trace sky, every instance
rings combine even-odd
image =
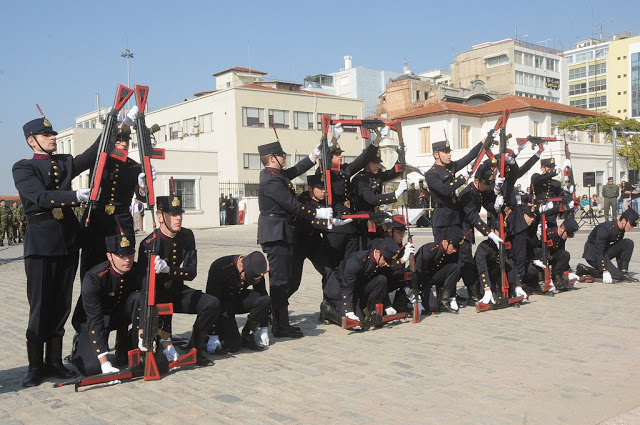
[[[448,69],[456,54],[483,42],[515,38],[563,50],[573,48],[575,42],[589,38],[609,37],[622,31],[640,32],[637,1],[549,1],[498,3],[459,1],[454,3],[407,0],[401,2],[367,1],[303,1],[245,2],[138,0],[119,2],[66,0],[62,2],[24,0],[3,2],[0,32],[0,142],[4,152],[0,156],[0,195],[17,194],[10,170],[15,161],[32,156],[21,129],[24,123],[39,116],[35,103],[39,104],[56,131],[72,127],[76,116],[95,110],[97,92],[103,107],[112,104],[117,84],[127,84],[127,62],[119,53],[128,47],[135,55],[130,61],[130,85],[138,84],[150,86],[149,106],[156,109],[177,103],[197,92],[215,88],[214,73],[237,65],[268,72],[270,78],[301,83],[305,76],[337,71],[344,66],[343,56],[352,55],[354,66],[400,72],[405,62],[417,73],[437,68]]]

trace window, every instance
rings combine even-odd
[[[601,78],[603,79],[596,80],[595,82],[591,81],[589,85],[589,90],[590,92],[597,91],[601,91],[606,90],[606,78]]]
[[[604,96],[599,96],[591,98],[589,98],[589,108],[593,108],[604,107],[607,105],[606,95],[602,95]]]
[[[163,125],[161,127],[160,125],[160,130],[154,135],[156,142],[166,142],[167,140],[166,127],[167,126]]]
[[[203,133],[212,131],[212,113],[208,113],[210,114],[201,115],[199,118],[199,131]]]
[[[261,169],[260,155],[259,154],[251,153],[244,153],[243,156],[243,165],[244,169],[259,170]]]
[[[606,62],[602,62],[594,65],[589,66],[589,75],[591,76],[606,73]]]
[[[418,101],[420,100],[420,93],[421,93],[418,89],[416,92],[416,96],[415,100]]]
[[[357,116],[351,115],[342,115],[342,113],[339,117],[339,119],[344,120],[354,120],[358,119]],[[358,128],[356,127],[344,127],[344,132],[350,132],[354,133],[358,131]]]
[[[571,84],[569,86],[569,95],[574,95],[579,94],[586,93],[587,89],[587,83],[585,82],[581,82],[583,83]]]
[[[586,67],[582,66],[584,67],[572,68],[574,69],[569,69],[569,78],[570,80],[579,78],[583,78],[586,77]]]
[[[570,105],[573,106],[586,109],[587,107],[587,100],[585,97],[584,99],[572,100],[570,100]]]
[[[172,140],[177,139],[179,136],[179,122],[169,123],[169,139]]]
[[[186,210],[193,209],[197,208],[196,207],[195,180],[174,180],[175,184],[175,188],[177,193],[180,197],[182,201],[182,207]]]
[[[90,128],[94,128],[95,130],[96,126],[96,119],[92,119],[90,122]]]
[[[487,68],[489,68],[504,65],[509,63],[509,58],[507,54],[500,54],[500,55],[487,58],[485,60]]]
[[[539,122],[535,121],[533,121],[533,134],[534,136],[538,136]]]
[[[430,153],[431,151],[430,132],[430,127],[421,127],[423,128],[419,128],[420,138],[421,148],[420,152],[424,154],[425,153]]]
[[[529,53],[525,53],[520,51],[516,51],[515,54],[515,63],[522,65],[530,66],[534,67],[534,57],[535,55]]]
[[[570,65],[574,63],[575,62],[574,57],[574,55],[569,55],[567,56],[566,57],[568,66],[569,65]]]
[[[268,114],[269,112],[269,127],[282,128],[289,129],[289,111],[283,110],[269,109]]]
[[[264,109],[259,108],[243,107],[242,112],[243,126],[248,127],[264,127]]]
[[[294,117],[294,129],[305,130],[313,130],[313,114],[309,112],[300,112],[294,111],[293,115]]]
[[[596,59],[601,58],[606,58],[606,57],[608,53],[608,47],[604,47],[606,48],[596,49],[595,54]]]
[[[633,53],[631,56],[631,100],[631,116],[635,118],[640,115],[640,53]]]
[[[471,126],[461,125],[460,128],[460,148],[463,149],[468,149],[469,147],[469,142]]]
[[[535,67],[540,69],[544,68],[544,57],[543,57],[536,55],[535,58],[534,63],[535,61]]]
[[[593,51],[587,51],[589,52],[585,52],[576,54],[575,61],[577,63],[593,60]]]
[[[308,157],[308,155],[300,154],[295,154],[295,160],[294,164],[296,164],[304,159]],[[304,178],[303,179],[304,181]]]
[[[547,58],[546,61],[546,69],[551,71],[555,71],[558,72],[559,70],[559,61],[556,59]]]
[[[231,82],[226,82],[226,88],[230,88],[231,86]]]
[[[332,119],[336,118],[335,117],[335,114],[321,113],[317,113],[317,124],[316,128],[318,131],[322,131],[323,130],[322,125],[322,116],[324,115],[328,116]]]
[[[186,135],[190,135],[194,134],[194,125],[196,122],[196,117],[192,117],[185,120],[184,121],[184,127]]]

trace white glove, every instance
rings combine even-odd
[[[449,299],[450,303],[450,308],[453,310],[459,310],[459,306],[458,306],[456,297],[452,297]]]
[[[313,152],[319,160],[322,156],[322,152],[321,147],[322,149],[322,144],[318,144],[315,148]]]
[[[497,212],[504,204],[504,198],[502,195],[498,195],[494,203],[494,208]]]
[[[483,297],[479,302],[483,304],[486,304],[495,303],[495,301],[491,291],[486,289]]]
[[[206,347],[207,353],[212,354],[216,353],[217,350],[221,349],[221,344],[219,340],[219,336],[217,335],[210,335],[208,338]]]
[[[516,163],[515,158],[510,155],[506,154],[505,157],[505,161],[506,163],[512,165]]]
[[[146,185],[145,173],[143,172],[138,175],[138,183],[139,187],[143,189],[147,186]],[[155,167],[152,165],[151,167],[152,181],[155,181],[157,177],[157,173]]]
[[[268,332],[268,327],[260,327],[257,333],[256,334],[257,339],[258,339],[257,343],[262,346],[264,347],[268,347],[270,343]]]
[[[119,372],[120,370],[112,365],[110,361],[106,361],[105,363],[101,364],[101,370],[103,374]]]
[[[348,312],[345,314],[345,318],[346,317],[349,319],[357,321],[360,321],[360,318],[353,312]]]
[[[409,302],[412,304],[415,302],[416,298],[416,294],[408,287],[403,287],[404,291],[407,296]]]
[[[524,298],[524,300],[528,300],[528,296],[526,292],[523,290],[521,286],[516,286],[515,289],[515,295],[518,297],[523,296]]]
[[[533,265],[541,269],[545,269],[546,267],[542,261],[538,259],[537,259],[532,262]]]
[[[537,228],[536,233],[539,239],[541,238],[542,232],[542,224],[538,224]]]
[[[544,142],[544,143],[539,144],[538,155],[539,156],[546,148],[548,144],[548,142]]]
[[[568,192],[571,193],[573,193],[575,189],[574,185],[570,185],[569,188]]]
[[[566,158],[562,165],[562,169],[565,170],[563,169],[571,168],[572,166],[571,160]]]
[[[90,189],[78,189],[76,192],[76,197],[78,202],[83,203],[88,202],[89,200],[90,193]]]
[[[323,219],[330,220],[333,218],[333,209],[331,208],[317,208],[316,211],[315,218],[319,219]]]
[[[400,180],[397,190],[395,191],[395,195],[396,199],[399,199],[402,194],[407,190],[407,181],[405,180]]]
[[[163,353],[167,359],[168,362],[172,362],[178,360],[179,357],[177,352],[174,346],[170,344],[167,348],[163,349]]]
[[[390,129],[387,125],[380,130],[381,137],[383,138],[387,138],[389,135]]]
[[[340,226],[345,225],[352,222],[354,220],[352,219],[344,219],[346,220],[340,219],[332,219],[328,225],[329,229],[330,228],[334,226]]]
[[[549,201],[547,204],[540,206],[540,212],[543,213],[553,208],[553,202]]]
[[[344,130],[341,123],[336,123],[338,124],[334,125],[332,134],[335,139],[339,139],[342,134]]]
[[[576,203],[572,200],[571,200],[568,205],[569,208],[573,208],[575,204]]]
[[[410,242],[405,245],[404,253],[402,259],[402,263],[406,263],[409,261],[411,254],[415,254],[416,250],[414,245]]]
[[[489,232],[488,238],[492,240],[496,245],[499,249],[500,246],[500,243],[504,242],[503,241],[500,237],[495,234],[496,233],[491,232],[490,234]]]
[[[567,277],[569,281],[575,281],[580,279],[580,278],[577,274],[570,272],[569,272]]]
[[[161,259],[158,255],[155,258],[154,266],[156,274],[165,273],[169,273],[170,269],[168,265],[165,260]]]
[[[500,192],[502,187],[505,180],[505,178],[501,177],[496,177],[495,179],[494,192],[497,196]]]
[[[602,279],[603,283],[607,284],[611,284],[612,282],[612,277],[610,273],[611,272],[605,271],[603,274]]]
[[[134,105],[127,114],[124,120],[123,119],[123,124],[131,127],[132,126],[134,125],[135,121],[139,114],[139,110],[137,106],[138,105]]]
[[[470,175],[471,175],[471,172],[468,168],[462,171],[461,171],[460,175],[466,180],[468,180]]]
[[[143,341],[141,337],[139,335],[138,340],[138,348],[139,348],[141,352],[146,352],[148,351],[146,347],[143,345]],[[156,349],[156,342],[154,338],[153,344],[153,348],[152,349],[154,353]]]
[[[385,315],[393,315],[397,314],[397,312],[393,307],[389,307],[385,309]]]

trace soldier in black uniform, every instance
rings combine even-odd
[[[369,160],[375,158],[379,148],[380,137],[377,137],[352,163],[342,163],[343,159],[342,155],[343,151],[337,141],[338,137],[334,136],[330,150],[330,159],[335,168],[339,167],[339,171],[331,171],[331,186],[333,217],[340,217],[346,214],[353,214],[355,210],[352,200],[352,190],[351,177],[363,169]],[[324,233],[327,248],[331,256],[333,268],[337,267],[345,256],[357,251],[359,247],[358,228],[357,223],[327,229]],[[317,174],[321,174],[322,170],[318,167]]]
[[[309,155],[292,167],[285,169],[286,155],[278,141],[257,147],[264,167],[260,174],[260,182],[258,192],[258,200],[260,212],[258,223],[258,242],[266,254],[271,269],[269,283],[274,321],[272,332],[275,337],[303,337],[300,328],[289,325],[288,300],[295,288],[292,269],[294,256],[295,227],[294,220],[301,219],[311,221],[332,219],[332,208],[317,208],[299,203],[296,198],[293,186],[289,181],[310,169],[318,158],[320,152],[318,147]]]
[[[382,303],[387,294],[387,277],[383,274],[377,273],[379,268],[386,267],[398,257],[398,245],[390,238],[384,238],[378,249],[359,251],[345,258],[334,273],[330,277],[324,291],[324,299],[320,308],[320,320],[341,325],[343,317],[374,324],[380,324],[382,319],[375,314],[375,304]]]
[[[556,163],[554,158],[540,160],[542,174],[536,172],[531,179],[531,184],[534,202],[538,205],[544,204],[547,199],[553,198],[562,197],[563,191],[560,182],[553,178],[558,174],[555,168]],[[557,221],[556,216],[561,212],[557,203],[554,203],[554,208],[550,209],[551,205],[547,206],[546,222],[548,227],[557,227]]]
[[[451,226],[447,230],[443,239],[423,245],[415,255],[416,277],[419,281],[424,300],[433,285],[437,286],[437,304],[440,311],[458,314],[459,310],[456,299],[456,285],[461,275],[461,270],[456,253],[461,245],[469,243],[464,240],[464,233],[457,226]]]
[[[629,239],[624,239],[625,232],[630,231],[636,226],[639,217],[636,211],[630,208],[622,213],[618,220],[605,222],[598,225],[592,230],[585,244],[582,257],[586,259],[591,267],[581,264],[576,267],[576,275],[590,275],[598,278],[602,277],[603,283],[612,283],[613,279],[636,282],[639,280],[628,276],[628,267],[632,256],[634,245],[633,241]],[[617,261],[617,267],[611,262],[614,257]]]
[[[214,261],[210,267],[207,282],[206,292],[221,301],[221,313],[213,327],[213,331],[207,343],[207,352],[214,352],[220,347],[231,352],[239,351],[240,346],[256,351],[263,351],[269,343],[267,330],[271,300],[267,293],[264,276],[267,272],[267,262],[263,254],[257,250],[245,256],[241,255],[231,255],[222,257]],[[238,330],[234,314],[248,313],[241,335]],[[259,346],[255,340],[256,335],[261,341]]]
[[[126,235],[135,235],[132,215],[130,209],[132,198],[135,196],[142,201],[146,201],[146,188],[144,188],[144,175],[140,164],[128,156],[125,162],[108,157],[102,179],[99,183],[101,190],[97,202],[91,206],[90,220],[86,229],[86,241],[81,252],[80,275],[81,281],[86,271],[105,260],[106,256],[105,237],[119,233],[120,226]],[[131,135],[130,128],[122,124],[117,133],[115,147],[128,152]],[[87,218],[90,208],[85,208],[82,224]],[[80,301],[77,305],[83,305]]]
[[[82,321],[77,339],[77,344],[71,358],[76,367],[85,375],[94,375],[100,373],[110,373],[119,371],[107,357],[109,350],[108,340],[110,331],[117,330],[115,350],[116,358],[116,365],[126,365],[128,351],[133,348],[133,337],[128,331],[129,325],[133,323],[133,329],[137,329],[137,318],[139,314],[141,289],[144,273],[134,262],[135,250],[133,243],[133,235],[122,234],[106,237],[107,260],[89,270],[82,281],[81,298],[84,305]]]
[[[465,243],[460,246],[458,254],[461,276],[468,292],[468,304],[473,305],[478,301],[480,289],[478,283],[478,276],[472,251],[472,244],[475,244],[474,228],[485,236],[498,242],[503,242],[496,234],[492,233],[479,214],[482,207],[493,213],[502,206],[496,204],[501,201],[501,195],[497,197],[494,188],[499,194],[500,186],[491,187],[495,180],[492,168],[482,163],[476,171],[473,181],[464,189],[460,192],[458,204],[461,212],[461,230],[465,237]],[[491,197],[482,197],[485,192],[490,192]]]
[[[466,183],[469,174],[466,170],[456,177],[455,173],[463,169],[477,157],[482,147],[482,143],[479,143],[468,152],[464,157],[457,161],[451,161],[451,149],[448,140],[432,143],[432,150],[435,161],[434,165],[425,174],[425,180],[432,198],[434,210],[431,222],[435,240],[442,240],[447,228],[451,226],[461,226],[460,214],[456,192],[459,187]]]
[[[47,119],[43,117],[27,122],[23,128],[25,137],[34,154],[32,158],[18,161],[13,165],[13,178],[26,214],[28,223],[24,245],[25,270],[27,278],[27,294],[30,307],[28,328],[26,333],[29,370],[23,382],[26,387],[39,385],[44,377],[49,376],[64,379],[76,376],[75,372],[66,369],[62,363],[62,343],[65,324],[70,312],[73,281],[78,267],[78,252],[80,248],[80,226],[72,208],[80,203],[88,200],[89,189],[71,190],[71,180],[90,167],[97,154],[98,140],[84,153],[74,158],[67,154],[53,154],[56,149],[56,133]],[[45,362],[43,366],[43,344],[47,342]]]
[[[139,249],[138,262],[143,269],[148,269],[150,257],[154,250],[157,255],[154,267],[156,274],[156,303],[173,303],[173,309],[175,313],[197,314],[188,347],[197,349],[197,363],[203,367],[214,363],[203,355],[207,332],[211,329],[220,312],[220,301],[213,296],[191,288],[183,282],[193,280],[197,273],[197,255],[195,239],[192,231],[182,226],[182,210],[180,197],[175,193],[170,196],[158,196],[156,201],[157,209],[156,215],[161,226],[142,241]],[[171,340],[171,315],[160,316],[159,335],[164,348],[163,350],[169,361],[177,360],[177,354]],[[141,316],[140,333],[144,328],[146,317]],[[143,300],[148,299],[143,291]]]

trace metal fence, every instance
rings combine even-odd
[[[258,197],[258,182],[234,182],[228,181],[226,182],[219,182],[219,188],[218,193],[226,195],[232,194],[235,198],[239,196],[248,197]]]

